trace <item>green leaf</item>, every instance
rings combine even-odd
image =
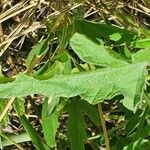
[[[89,39],[85,36],[81,34],[77,33],[75,33],[71,39],[70,42],[71,47],[72,47],[75,52],[82,60],[87,62],[90,63],[107,67],[127,65],[128,63],[124,61],[118,59],[110,55],[109,51],[104,46],[94,42]]]
[[[136,63],[138,64],[129,65],[118,68],[109,68],[99,69],[94,71],[90,71],[82,73],[69,75],[59,75],[47,80],[39,80],[29,76],[23,75],[25,74],[20,74],[14,82],[4,84],[0,84],[0,97],[2,98],[17,97],[21,97],[37,93],[38,94],[42,94],[46,96],[65,97],[71,97],[79,95],[84,99],[93,104],[99,103],[105,99],[109,99],[118,94],[123,94],[124,98],[123,103],[125,107],[132,110],[137,104],[140,100],[142,92],[142,88],[144,84],[146,71],[146,67],[147,63]]]
[[[62,72],[64,68],[64,64],[58,61],[56,61],[53,63],[49,62],[45,64],[42,68],[39,68],[41,69],[37,71],[35,77],[41,75],[42,78],[40,79],[48,79],[54,77],[56,75],[62,74]]]
[[[99,115],[99,111],[92,105],[91,105],[87,102],[83,100],[81,101],[80,102],[80,106],[82,110],[82,112],[83,112],[85,116],[86,114],[95,125],[99,126],[101,122]]]
[[[51,148],[56,146],[56,143],[55,138],[58,126],[58,115],[57,111],[54,111],[50,116],[46,116],[48,117],[42,119],[42,125],[45,139],[47,143]]]
[[[122,148],[128,145],[133,142],[134,142],[134,138],[136,133],[135,131],[134,133],[130,135],[125,138],[120,138],[122,137],[118,138],[118,139],[115,146],[116,147],[115,150],[119,150],[124,149]],[[149,131],[150,125],[145,125],[147,126],[142,127],[140,131],[139,137],[141,138],[145,138],[149,137],[150,133],[150,129]]]
[[[45,150],[45,148],[42,142],[41,141],[41,140],[38,135],[32,127],[31,125],[25,116],[26,115],[21,115],[20,118],[23,125],[25,129],[29,135],[31,139],[37,150]]]
[[[42,40],[33,47],[29,54],[27,58],[26,63],[28,67],[30,66],[32,62],[34,62],[35,59],[41,57],[45,55],[48,50],[48,43],[47,39],[43,40]]]
[[[140,138],[138,141],[132,143],[125,147],[124,148],[123,150],[149,150],[150,148],[150,141],[149,140]]]
[[[110,40],[115,41],[119,41],[121,38],[121,34],[119,33],[115,33],[109,36]]]
[[[8,100],[4,99],[0,99],[0,115],[2,113],[8,102]],[[4,126],[8,124],[9,118],[8,114],[6,113],[1,122],[0,121],[0,125],[4,125]]]
[[[137,48],[150,48],[150,38],[146,38],[146,39],[137,40],[136,42],[133,42],[133,46]]]
[[[53,109],[57,106],[59,102],[59,98],[50,97],[49,99],[45,99],[44,104],[43,102],[42,113],[42,125],[45,139],[47,143],[51,148],[56,146],[56,143],[55,138],[58,126],[58,113],[56,109]]]
[[[21,133],[18,135],[14,135],[7,137],[11,140],[2,140],[2,143],[3,147],[13,145],[15,144],[11,141],[14,141],[16,143],[21,143],[31,141],[31,139],[27,133]]]
[[[131,58],[131,53],[127,46],[125,44],[124,49],[125,56],[128,58]]]
[[[132,55],[132,62],[134,63],[141,62],[145,61],[150,62],[150,49],[143,49],[133,54]]]
[[[110,36],[117,33],[118,35],[119,33],[121,37],[119,40],[119,37],[117,43],[131,42],[134,41],[137,35],[136,33],[128,31],[129,30],[122,29],[116,26],[113,26],[108,24],[94,23],[94,22],[75,20],[75,32],[77,32],[81,34],[83,34],[89,37],[89,38],[97,40],[98,39],[104,38],[108,40],[110,40]],[[111,39],[111,40],[116,41],[116,37],[115,39]]]
[[[13,104],[13,105],[15,109],[15,110],[19,116],[25,114],[24,100],[24,98],[16,98]]]
[[[67,52],[61,51],[57,54],[57,55],[53,57],[53,60],[57,60],[61,62],[67,62],[69,58],[68,57],[66,53]]]
[[[136,126],[137,127],[140,120],[140,118],[141,117],[137,116],[133,118],[128,121],[125,127],[125,131],[129,134],[134,130],[135,130]]]
[[[71,62],[69,59],[68,61],[64,63],[57,61],[56,61],[53,63],[49,62],[47,63],[34,74],[34,77],[38,77],[37,78],[42,80],[49,79],[57,75],[68,74],[70,74],[71,70]]]
[[[0,76],[0,82],[3,83],[14,81],[14,78],[9,77],[11,78]]]
[[[48,97],[50,98],[46,98],[44,101],[42,108],[42,118],[46,117],[50,115],[51,115],[54,110],[58,105],[59,103],[59,99],[61,98],[57,97]]]
[[[84,147],[84,141],[86,140],[87,136],[85,130],[85,124],[84,119],[80,106],[80,101],[76,100],[72,100],[69,105],[69,111],[68,128],[68,138],[71,144],[71,150],[82,150],[86,149]]]

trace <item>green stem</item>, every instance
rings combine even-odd
[[[106,147],[106,150],[110,150],[109,140],[108,136],[108,132],[107,131],[104,117],[102,107],[100,102],[98,105],[98,108],[101,121],[101,123],[104,135]]]

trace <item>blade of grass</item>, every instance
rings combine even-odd
[[[40,138],[32,127],[31,125],[25,116],[26,115],[22,115],[21,114],[20,119],[25,129],[29,135],[32,140],[32,141],[35,146],[37,150],[46,150]]]
[[[98,108],[101,121],[101,123],[104,135],[106,147],[106,150],[110,150],[109,140],[108,136],[108,132],[107,131],[105,122],[103,114],[103,112],[102,107],[100,102],[98,105]]]

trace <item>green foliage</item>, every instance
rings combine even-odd
[[[16,98],[13,104],[14,106],[15,111],[16,111],[19,116],[23,115],[25,112],[24,103],[24,99],[22,98]]]
[[[60,76],[57,76],[47,80],[39,80],[32,77],[21,74],[15,81],[5,84],[0,84],[0,97],[5,98],[11,97],[13,96],[20,97],[37,93],[39,94],[43,94],[46,96],[66,97],[70,97],[80,95],[86,100],[92,104],[96,104],[105,99],[109,99],[118,94],[124,94],[124,100],[123,102],[126,107],[133,110],[135,106],[139,101],[142,93],[142,88],[144,83],[145,69],[144,69],[147,63],[138,63],[138,64],[123,66],[125,67],[106,69],[100,69],[95,71],[91,71],[86,73]]]
[[[71,47],[72,47],[75,52],[82,60],[87,62],[89,63],[93,63],[93,64],[102,66],[107,67],[111,67],[115,66],[117,67],[129,64],[126,62],[113,57],[112,55],[111,57],[111,51],[108,49],[104,47],[104,45],[92,42],[92,41],[85,36],[81,34],[75,33],[71,39],[70,42]]]
[[[125,147],[124,148],[123,150],[149,150],[150,146],[150,144],[149,140],[144,139],[140,138],[140,139],[133,143],[132,143]]]
[[[36,60],[34,59],[38,59],[36,58],[41,57],[46,54],[46,53],[48,49],[48,43],[47,38],[46,40],[42,40],[38,43],[36,44],[38,45],[35,45],[29,54],[27,59],[26,62],[27,66],[30,66],[31,64],[32,63]]]
[[[100,119],[99,112],[95,104],[102,103],[106,99],[110,106],[105,115],[107,122],[111,124],[108,130],[111,150],[135,150],[146,149],[150,144],[147,139],[150,135],[148,114],[149,104],[148,81],[147,77],[149,73],[150,53],[150,49],[149,39],[137,39],[136,33],[109,24],[95,23],[83,20],[84,16],[84,9],[82,6],[73,11],[73,24],[68,27],[63,27],[62,31],[56,32],[57,28],[60,26],[60,22],[67,16],[65,11],[58,17],[51,30],[52,35],[58,34],[58,43],[57,47],[52,55],[46,56],[49,49],[49,44],[53,44],[49,36],[35,45],[29,54],[26,60],[27,69],[26,73],[21,73],[14,78],[0,77],[0,112],[6,105],[6,98],[16,97],[13,106],[23,125],[30,138],[37,149],[42,150],[47,150],[51,148],[57,149],[59,145],[65,145],[59,149],[84,150],[88,146],[96,149],[100,144],[104,146],[103,135],[97,134],[104,125]],[[32,94],[42,94],[45,99],[42,106],[42,119],[41,124],[43,135],[43,139],[38,135],[25,115],[24,101],[24,97]],[[59,130],[59,118],[63,119],[64,123],[65,129]],[[39,64],[45,56],[49,58],[45,61],[44,59],[42,65]],[[79,0],[74,2],[79,3],[84,2]],[[112,103],[116,106],[112,108]],[[117,112],[115,115],[112,111]],[[6,123],[4,116],[3,121]],[[115,109],[119,109],[120,113]],[[63,118],[61,114],[65,114]],[[113,129],[112,124],[115,124]],[[7,120],[8,117],[6,112]]]
[[[75,32],[88,36],[91,39],[97,41],[97,39],[99,39],[103,38],[107,40],[109,40],[116,41],[116,38],[112,38],[111,39],[112,35],[116,34],[120,36],[119,37],[117,41],[118,43],[130,42],[134,41],[137,35],[136,33],[127,31],[127,30],[119,28],[118,27],[107,24],[94,23],[92,22],[81,20],[83,21],[77,20],[75,20],[75,26],[74,24]]]
[[[33,128],[30,124],[30,123],[27,119],[25,115],[21,115],[20,118],[21,121],[25,129],[29,135],[32,140],[33,143],[37,150],[42,150],[40,149],[45,150],[46,150],[40,138],[37,134]]]
[[[56,146],[55,137],[57,131],[58,125],[58,113],[56,109],[54,109],[57,105],[59,101],[59,99],[57,98],[50,98],[52,99],[48,99],[52,101],[50,102],[47,100],[45,100],[43,105],[42,112],[42,124],[44,135],[46,141],[49,146],[50,147],[54,147]],[[51,104],[48,104],[49,103]]]
[[[132,55],[132,60],[134,63],[146,61],[150,62],[150,49],[143,49],[133,54]]]
[[[81,100],[80,103],[80,109],[82,110],[83,114],[89,117],[91,121],[93,121],[94,124],[98,126],[99,126],[100,122],[99,112],[98,111],[95,107],[91,105],[87,102],[83,100]]]
[[[137,40],[136,42],[133,42],[133,45],[137,48],[150,48],[150,38],[146,38],[146,39]]]
[[[8,101],[5,99],[0,99],[0,115],[2,111],[3,113],[3,110],[6,106]],[[0,123],[2,123],[0,125],[4,125],[4,126],[8,124],[9,119],[8,114],[5,114],[5,115]]]
[[[69,140],[71,144],[71,149],[74,150],[82,150],[86,149],[84,147],[84,142],[86,139],[87,138],[85,130],[85,124],[82,112],[82,109],[80,107],[80,101],[78,102],[79,101],[75,99],[71,101],[69,105],[69,111],[68,109],[69,113],[68,126],[68,134]]]

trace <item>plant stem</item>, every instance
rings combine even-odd
[[[109,140],[107,131],[104,117],[102,108],[101,103],[98,104],[99,116],[100,114],[101,123],[104,135],[106,147],[106,150],[110,150]]]

